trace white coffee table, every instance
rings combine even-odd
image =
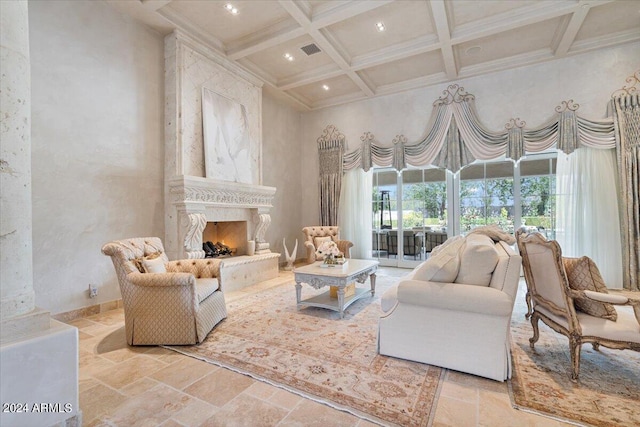
[[[345,309],[353,303],[369,294],[373,296],[375,292],[375,284],[378,261],[368,260],[349,259],[345,265],[341,266],[323,268],[321,260],[309,265],[294,268],[297,306],[299,310],[303,306],[313,306],[338,311],[343,319]],[[335,286],[337,290],[337,298],[331,298],[329,291],[319,295],[303,300],[301,296],[303,282],[316,289],[328,286]],[[354,282],[363,284],[368,276],[370,280],[370,290],[356,287],[354,295],[345,297],[345,287]]]

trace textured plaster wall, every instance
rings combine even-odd
[[[269,243],[272,252],[277,252],[281,254],[280,263],[285,262],[284,250],[282,239],[286,237],[286,246],[291,254],[297,238],[298,242],[297,258],[305,258],[305,249],[303,245],[303,240],[301,214],[301,201],[304,188],[308,187],[308,181],[299,179],[306,167],[306,163],[301,154],[301,143],[300,112],[286,105],[267,95],[263,94],[262,118],[263,126],[263,169],[264,185],[277,187],[273,203],[274,207],[271,212],[271,224],[266,234],[266,239]]]
[[[252,148],[260,145],[261,88],[233,74],[202,54],[182,43],[178,43],[178,61],[180,86],[179,99],[179,118],[178,147],[182,148],[183,169],[181,174],[194,176],[205,177],[205,161],[203,136],[202,97],[202,87],[207,88],[219,95],[230,99],[242,105],[246,108],[250,144],[253,151],[259,152],[259,148]],[[260,160],[258,156],[252,156],[251,162],[252,178],[251,184],[260,184]],[[235,181],[232,176],[228,177],[218,175],[214,169],[212,178],[222,180]]]
[[[163,215],[163,95],[164,87],[163,64],[163,39],[160,34],[119,13],[104,2],[72,1],[31,1],[29,5],[32,87],[33,261],[36,305],[56,313],[121,298],[111,260],[100,253],[101,246],[110,240],[138,236],[162,236],[164,232]],[[99,297],[88,299],[88,283],[99,285]]]
[[[563,101],[572,99],[580,105],[578,115],[595,119],[604,117],[607,103],[611,93],[625,84],[625,79],[639,69],[640,43],[632,43],[621,46],[587,53],[549,62],[456,81],[461,86],[476,97],[476,105],[480,118],[489,129],[502,130],[510,118],[519,118],[526,121],[529,127],[539,126],[555,113],[554,108]],[[306,159],[304,175],[314,181],[305,187],[302,201],[302,223],[315,223],[319,222],[317,177],[318,173],[317,139],[328,124],[334,124],[345,136],[349,152],[361,146],[360,136],[367,131],[372,132],[378,141],[391,146],[396,135],[405,134],[409,143],[419,140],[426,130],[432,109],[432,104],[447,87],[447,83],[435,86],[304,113],[302,117],[302,157]]]

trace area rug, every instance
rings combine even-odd
[[[540,321],[540,338],[533,351],[529,345],[529,338],[533,336],[531,323],[523,317],[525,311],[521,302],[512,319],[512,352],[514,363],[514,374],[510,384],[515,407],[583,425],[602,426],[640,426],[640,353],[629,350],[612,350],[601,346],[599,351],[595,351],[590,344],[582,345],[580,369],[580,381],[577,383],[570,380],[571,367],[568,340],[565,336],[558,334]]]
[[[363,298],[347,308],[343,320],[337,312],[314,307],[296,308],[294,283],[292,274],[287,282],[228,302],[228,318],[219,324],[202,344],[191,346],[171,346],[167,348],[243,373],[379,424],[407,426],[430,426],[434,415],[439,388],[444,372],[442,368],[382,356],[377,353],[377,324],[381,314],[379,297],[397,278],[378,274],[376,296]],[[303,284],[303,298],[320,292]]]

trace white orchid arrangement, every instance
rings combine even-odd
[[[327,241],[326,242],[322,242],[316,251],[316,255],[325,258],[333,256],[334,257],[338,257],[341,253],[335,241]]]

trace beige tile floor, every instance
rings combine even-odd
[[[79,397],[84,426],[160,426],[167,427],[190,426],[351,426],[362,427],[375,425],[365,420],[240,374],[158,347],[128,347],[124,335],[124,316],[122,308],[69,322],[79,328]],[[438,401],[433,425],[437,427],[452,426],[554,426],[567,425],[551,419],[512,409],[506,384],[452,371],[447,371]],[[283,272],[277,279],[225,295],[228,301],[265,287],[276,286],[284,280],[292,280],[292,274]],[[398,276],[406,274],[408,270],[384,268],[384,274]]]

